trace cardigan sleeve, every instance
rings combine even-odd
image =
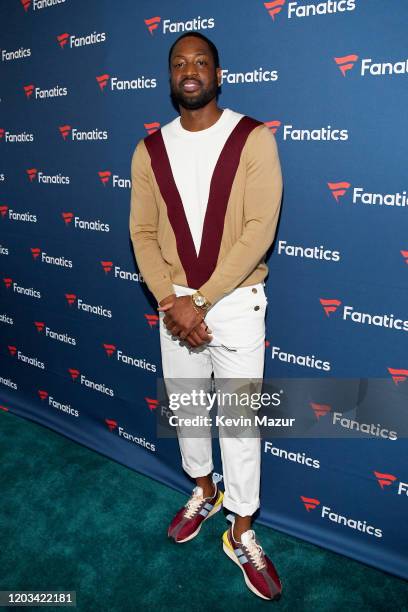
[[[281,204],[282,192],[282,176],[276,141],[271,131],[265,126],[260,126],[249,136],[244,149],[246,158],[246,178],[244,198],[244,228],[241,235],[226,255],[217,265],[212,275],[198,290],[213,304],[240,284],[257,266],[264,256],[274,240]]]
[[[158,302],[174,292],[169,266],[163,258],[157,237],[158,223],[158,211],[152,183],[148,172],[150,161],[144,142],[140,140],[133,154],[131,164],[131,196],[129,226],[130,235],[137,264],[144,280]]]

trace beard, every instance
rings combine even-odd
[[[193,94],[195,95],[185,93],[182,88],[182,81],[178,87],[176,87],[171,83],[171,96],[174,103],[183,107],[188,110],[194,110],[199,109],[205,106],[216,97],[218,89],[218,84],[215,78],[207,88],[200,87],[202,88]],[[202,85],[198,79],[193,79],[195,80]]]

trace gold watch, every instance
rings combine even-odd
[[[200,291],[197,291],[191,295],[193,306],[198,314],[202,314],[206,312],[211,305],[211,304]]]

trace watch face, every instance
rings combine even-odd
[[[205,303],[205,298],[203,297],[204,296],[196,295],[194,299],[195,304],[200,307],[202,307]]]

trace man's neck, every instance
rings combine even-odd
[[[180,121],[183,128],[189,131],[200,131],[208,128],[218,121],[223,112],[223,109],[219,108],[216,103],[213,104],[209,103],[204,107],[199,109],[193,110],[186,109],[180,106]]]

